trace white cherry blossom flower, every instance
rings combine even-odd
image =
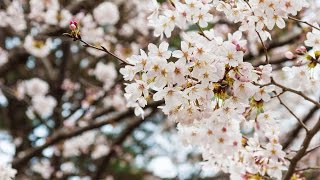
[[[153,44],[149,44],[148,47],[149,53],[147,54],[151,57],[157,57],[161,58],[168,59],[171,57],[171,51],[168,50],[169,44],[166,42],[162,42],[159,46],[158,48],[157,46]]]
[[[32,107],[34,111],[44,118],[49,116],[53,114],[54,108],[56,107],[57,103],[57,101],[51,96],[43,96],[39,95],[41,96],[36,96],[32,98]]]
[[[50,53],[51,49],[51,45],[52,43],[50,38],[49,38],[45,41],[41,40],[37,40],[32,37],[33,36],[27,35],[29,36],[26,36],[24,44],[24,48],[31,54],[37,57],[41,58],[45,58]]]
[[[117,77],[117,72],[115,68],[114,64],[110,63],[109,64],[105,64],[101,62],[97,63],[96,67],[93,73],[99,81],[103,82],[104,84],[104,89],[107,91],[113,86],[114,82],[114,81]]]
[[[17,171],[10,166],[12,165],[4,164],[1,163],[0,166],[0,179],[3,180],[9,180],[14,179],[15,175],[16,175]]]
[[[32,79],[24,81],[22,84],[23,88],[24,88],[24,92],[26,92],[26,94],[32,97],[35,96],[42,96],[47,94],[49,90],[49,86],[47,82],[38,78],[32,78]]]
[[[120,17],[119,11],[117,6],[114,3],[110,2],[104,2],[100,4],[93,10],[93,14],[95,19],[98,23],[100,25],[114,25],[119,21]]]

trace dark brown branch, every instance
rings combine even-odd
[[[289,61],[293,61],[290,59],[288,59],[285,57],[281,58],[275,59],[270,59],[269,62],[269,64],[274,65],[281,65],[281,64],[286,62]],[[266,65],[266,62],[264,62],[258,61],[260,62],[255,61],[253,62],[252,63],[254,67],[259,67],[261,65]]]
[[[307,151],[307,149],[313,137],[317,134],[320,129],[320,119],[318,119],[318,121],[313,127],[307,134],[303,141],[301,148],[294,157],[290,160],[290,164],[287,172],[284,178],[284,180],[290,180],[291,178],[291,177],[295,171],[295,169],[298,163],[305,155]]]
[[[286,142],[282,143],[283,147],[283,149],[287,149],[291,144],[299,133],[302,128],[302,127],[299,123],[291,132],[286,135],[288,138],[284,141]],[[302,121],[305,125],[313,116],[316,112],[317,112],[318,108],[317,106],[313,106],[313,107],[309,112],[302,120]]]

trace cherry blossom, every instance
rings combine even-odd
[[[56,100],[53,97],[49,96],[43,96],[39,95],[41,96],[36,96],[32,98],[32,106],[33,110],[43,117],[47,117],[53,114],[53,111],[57,104]]]
[[[156,19],[158,12],[154,14],[150,23],[155,29],[155,36],[162,36],[162,32],[169,38],[174,25],[182,28],[178,21],[184,18],[187,23],[199,23],[201,34],[190,33],[184,34],[181,43],[181,50],[175,50],[172,54],[168,49],[168,45],[164,40],[159,46],[148,44],[148,57],[143,50],[140,56],[135,56],[127,60],[134,65],[128,65],[120,70],[126,80],[134,80],[125,89],[128,106],[136,108],[145,107],[150,96],[156,101],[164,100],[164,104],[161,108],[168,118],[179,123],[179,132],[188,137],[187,143],[200,147],[206,167],[214,165],[224,172],[231,173],[231,177],[268,176],[278,179],[282,177],[281,171],[287,169],[285,158],[286,154],[279,142],[279,123],[274,111],[264,111],[264,105],[281,92],[276,86],[271,85],[273,69],[270,64],[255,67],[251,64],[243,61],[246,50],[247,41],[242,40],[242,32],[238,31],[229,34],[227,40],[216,36],[214,31],[203,31],[201,27],[206,27],[208,21],[212,21],[209,9],[216,7],[218,11],[223,11],[230,20],[236,23],[241,22],[241,31],[256,31],[254,34],[264,41],[271,35],[264,29],[273,30],[275,26],[281,29],[285,27],[285,20],[291,14],[295,14],[303,7],[308,5],[304,2],[291,1],[284,4],[277,1],[249,1],[243,4],[232,1],[233,7],[222,1],[212,3],[189,0],[184,3],[172,1],[173,8],[167,9]],[[290,84],[298,90],[302,83],[311,82],[312,77],[303,66],[284,69],[288,74],[290,79],[302,79]],[[254,113],[256,117],[254,130],[258,132],[254,138],[244,136],[241,132],[240,123],[244,123],[248,117]],[[311,46],[317,46],[312,42],[315,35],[308,33],[306,45]],[[289,12],[281,10],[281,5],[289,8],[290,4],[300,6],[295,9],[291,8]],[[237,168],[246,164],[243,169]],[[270,143],[261,139],[269,139]],[[316,59],[316,54],[310,56]],[[139,92],[132,90],[140,88]],[[143,58],[143,67],[140,63]],[[192,132],[187,135],[188,130]],[[317,32],[314,28],[313,33]]]
[[[117,73],[113,64],[107,64],[107,65],[102,63],[102,62],[97,63],[97,64],[93,73],[100,82],[101,80],[104,84],[104,88],[105,90],[109,90],[112,86],[114,82],[114,81],[117,77]]]
[[[41,40],[37,40],[35,39],[31,36],[27,36],[25,39],[24,46],[29,53],[37,57],[42,58],[46,56],[50,53],[51,46],[51,42],[52,43],[50,38],[45,41]]]
[[[0,167],[0,179],[6,180],[10,180],[14,178],[17,172],[15,169],[12,169],[11,165],[1,164]]]
[[[112,25],[116,24],[119,20],[120,16],[119,17],[119,12],[118,8],[114,3],[110,2],[106,2],[102,3],[94,9],[93,14],[95,19],[98,23],[100,25],[108,25],[106,24]],[[107,17],[109,18],[106,18]]]

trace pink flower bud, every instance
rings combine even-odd
[[[76,30],[78,26],[76,25],[78,25],[77,22],[72,20],[71,22],[70,20],[70,25],[69,26],[71,30]]]
[[[236,49],[237,51],[241,51],[242,49],[240,45],[238,44],[236,44]]]
[[[294,54],[290,51],[288,51],[285,53],[285,57],[288,59],[293,59],[294,58]]]
[[[244,54],[246,51],[246,49],[245,48],[240,46],[239,44],[235,44],[236,46],[236,50],[238,51],[242,51]]]
[[[307,51],[307,50],[305,46],[302,46],[298,47],[295,51],[298,55],[302,55],[306,53]]]

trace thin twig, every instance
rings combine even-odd
[[[306,21],[301,20],[290,16],[288,16],[288,19],[296,21],[300,23],[303,23],[307,25],[320,31],[320,28],[317,27],[313,25]]]
[[[266,63],[269,64],[268,52],[267,48],[264,43],[261,36],[257,30],[255,30],[259,38],[259,40],[260,40],[263,47],[266,59]],[[251,6],[249,2],[247,1],[245,1],[247,5],[248,5],[252,12],[252,14],[254,14]]]
[[[292,110],[285,104],[284,103],[279,96],[276,96],[280,102],[280,104],[284,106],[290,113],[291,114],[295,117],[302,126],[307,132],[309,131],[308,127],[304,124],[302,120],[294,114]]]
[[[320,148],[320,145],[316,145],[318,146],[312,148],[308,150],[307,151],[305,155],[306,155],[312,152],[313,151],[314,151],[319,148]]]
[[[257,36],[258,34],[259,40],[260,40],[264,50],[266,61],[267,64],[269,64],[268,51],[268,50],[263,41],[261,36],[257,30],[256,29]]]
[[[131,64],[128,62],[120,58],[106,49],[105,47],[101,46],[101,48],[99,48],[90,44],[89,44],[81,39],[78,39],[83,43],[84,43],[86,47],[95,48],[93,49],[99,50],[105,52],[115,58],[123,63],[128,65],[132,65],[133,67],[133,64]]]
[[[97,47],[88,43],[80,38],[79,37],[71,36],[70,34],[66,33],[65,33],[62,35],[75,39],[73,40],[77,40],[83,43],[84,45],[82,46],[92,48],[97,50],[102,51],[110,55],[118,60],[123,63],[127,65],[129,65],[134,66],[134,65],[130,63],[125,60],[122,59],[111,52],[104,47],[103,46],[99,47]]]
[[[299,169],[294,172],[297,172],[310,170],[318,170],[319,172],[320,168],[320,167],[306,167],[308,168]]]
[[[198,28],[200,32],[198,33],[201,35],[207,39],[207,40],[211,41],[211,39],[205,35],[204,31],[197,22],[196,25]]]
[[[314,104],[319,108],[320,108],[320,103],[314,100],[307,96],[303,93],[300,91],[295,90],[284,86],[276,82],[275,82],[273,78],[271,78],[272,83],[277,86],[281,88],[285,91],[288,91],[298,95],[302,97],[306,100]]]
[[[286,134],[287,138],[282,144],[283,145],[283,149],[287,149],[293,142],[295,139],[297,135],[298,133],[299,135],[300,129],[304,128],[299,124],[296,124],[298,125],[291,130],[293,131],[291,131]],[[314,115],[319,109],[318,107],[314,105],[309,111],[308,114],[306,114],[302,120],[305,124],[311,120],[311,119]]]
[[[302,120],[294,114],[292,110],[286,105],[284,103],[278,95],[277,97],[280,102],[280,104],[284,106],[290,113],[291,114],[295,117],[302,126],[307,132],[309,131],[308,127],[304,124]]]

